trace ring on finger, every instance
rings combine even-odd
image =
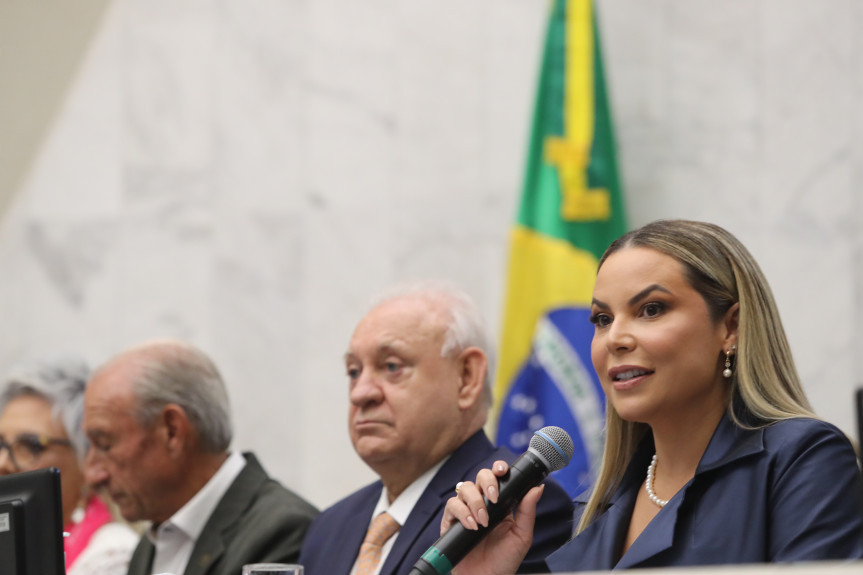
[[[456,494],[458,495],[460,487],[462,486],[463,482],[461,481],[456,484],[455,489]]]

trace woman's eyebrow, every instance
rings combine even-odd
[[[634,305],[646,297],[654,291],[660,291],[672,295],[672,292],[660,284],[653,284],[642,290],[628,301],[628,305],[630,306]],[[604,309],[609,309],[609,305],[593,297],[591,304],[595,306]]]
[[[660,291],[670,295],[673,293],[671,291],[659,284],[652,284],[638,293],[629,300],[628,304],[631,306],[637,303],[648,296],[648,295],[654,291]]]

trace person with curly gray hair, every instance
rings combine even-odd
[[[69,575],[124,575],[138,536],[126,525],[115,521],[106,504],[86,487],[83,469],[89,443],[81,428],[85,387],[90,373],[86,363],[79,358],[68,356],[22,364],[12,369],[0,383],[0,475],[51,467],[59,468],[61,475],[62,507],[65,531],[69,533],[65,541],[66,567]]]

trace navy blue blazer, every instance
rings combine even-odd
[[[511,462],[516,458],[509,449],[493,447],[482,431],[478,431],[456,450],[435,475],[400,529],[391,551],[381,568],[381,575],[407,574],[422,555],[440,536],[440,523],[446,501],[454,494],[454,486],[459,481],[474,480],[479,469],[490,468],[494,461],[500,459]],[[382,481],[376,481],[335,504],[320,514],[311,525],[304,541],[299,561],[304,566],[306,575],[347,575],[351,571],[382,490]],[[572,536],[573,504],[568,494],[554,480],[548,480],[537,511],[537,524],[532,547],[526,560],[540,563],[549,553],[558,548]]]
[[[851,443],[837,428],[825,422],[803,418],[787,420],[756,430],[741,429],[726,416],[721,420],[692,478],[660,511],[621,558],[621,552],[636,499],[654,450],[651,434],[640,446],[605,512],[579,535],[546,560],[551,571],[577,571],[717,564],[779,562],[863,558],[863,483]]]

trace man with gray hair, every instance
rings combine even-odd
[[[464,292],[444,283],[429,282],[398,287],[385,294],[356,327],[344,358],[349,384],[349,432],[355,451],[381,478],[325,510],[310,527],[300,558],[307,575],[390,575],[408,573],[419,557],[438,539],[444,506],[459,481],[475,478],[477,471],[501,458],[511,462],[516,458],[509,450],[493,447],[482,430],[491,406],[491,342],[475,303]],[[552,480],[548,480],[537,513],[537,526],[528,562],[538,561],[570,538],[573,506],[566,492]]]
[[[86,461],[86,478],[90,486],[108,493],[128,521],[148,520],[153,524],[141,539],[131,561],[128,575],[162,573],[206,575],[237,575],[244,564],[262,562],[289,562],[296,561],[305,532],[317,512],[311,505],[269,477],[253,454],[229,452],[232,432],[227,394],[220,374],[208,357],[195,347],[179,341],[159,340],[134,347],[114,357],[93,374],[86,388],[83,426],[92,445]]]

